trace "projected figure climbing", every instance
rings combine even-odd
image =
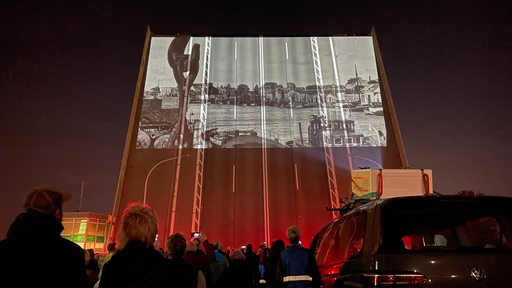
[[[185,54],[185,49],[189,42],[191,36],[181,35],[176,37],[175,37],[169,46],[167,57],[168,62],[173,71],[173,75],[177,83],[179,96],[178,109],[179,117],[176,125],[171,134],[171,138],[168,144],[170,146],[178,146],[187,147],[192,145],[192,141],[193,133],[186,128],[187,119],[186,115],[189,91],[196,77],[199,70],[200,45],[196,43],[192,47],[190,54]],[[179,135],[183,135],[182,139],[177,138]]]

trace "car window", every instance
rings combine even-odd
[[[366,227],[366,212],[358,212],[343,216],[341,218],[327,226],[319,238],[319,242],[317,245],[316,257],[319,265],[343,262],[353,256],[358,254],[363,247],[365,227]]]
[[[483,217],[476,219],[471,219],[456,227],[457,235],[461,246],[479,247],[488,248],[494,248],[498,247],[501,239],[500,225],[495,217]]]
[[[411,250],[416,251],[439,249],[453,250],[458,249],[491,249],[512,250],[512,242],[508,239],[512,239],[512,215],[507,206],[497,203],[481,202],[476,201],[444,201],[428,203],[423,203],[419,201],[400,204],[396,203],[382,209],[382,244],[380,248],[380,252],[391,252]]]
[[[407,250],[419,250],[427,248],[454,248],[455,246],[454,235],[450,229],[439,229],[435,230],[429,229],[417,229],[419,230],[405,235],[401,237],[403,246]]]

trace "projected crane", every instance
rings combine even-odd
[[[194,82],[199,70],[200,45],[196,43],[191,48],[190,54],[185,54],[185,49],[191,37],[189,36],[176,36],[170,44],[168,51],[167,60],[173,71],[173,75],[176,81],[178,88],[179,99],[178,108],[179,114],[177,124],[171,135],[170,143],[175,146],[182,147],[185,145],[192,145],[192,136],[186,128],[185,130],[186,120],[186,115],[188,99],[190,88]]]

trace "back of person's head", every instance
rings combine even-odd
[[[86,261],[86,264],[92,264],[97,263],[97,259],[95,258],[96,254],[94,250],[95,249],[89,248],[85,250],[85,254],[89,256],[86,256],[86,260],[88,257],[89,261]]]
[[[186,252],[195,252],[197,249],[197,247],[194,242],[190,241],[187,241],[186,246]]]
[[[232,250],[230,257],[231,260],[245,260],[246,258],[243,252],[239,249],[236,249]]]
[[[89,264],[91,260],[91,256],[88,250],[84,249],[83,248],[84,256],[85,265],[88,265]]]
[[[246,252],[252,252],[253,251],[252,248],[252,244],[250,243],[246,245]]]
[[[120,240],[119,248],[123,248],[128,242],[135,241],[141,242],[146,244],[153,245],[158,233],[158,225],[156,213],[152,208],[147,205],[139,203],[130,203],[123,212],[122,220],[119,238]]]
[[[53,186],[45,185],[33,188],[33,190],[25,197],[24,202],[23,209],[26,211],[32,210],[37,211],[44,214],[54,215],[57,219],[62,220],[62,207],[63,203],[71,198],[71,193],[61,191]]]
[[[294,245],[299,243],[301,236],[300,230],[297,226],[293,225],[289,227],[288,227],[286,232],[288,241],[290,242],[290,244]]]
[[[116,242],[112,242],[108,244],[107,247],[107,251],[110,253],[114,252],[116,249]]]
[[[287,247],[284,246],[286,246],[283,240],[281,239],[276,239],[272,244],[270,249],[270,253],[273,255],[278,255],[278,254]]]
[[[187,242],[183,234],[179,232],[176,232],[167,238],[165,243],[167,251],[169,258],[174,259],[178,258],[183,257],[187,248]]]

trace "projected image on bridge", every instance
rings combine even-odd
[[[320,147],[327,145],[334,147],[358,146],[363,147],[386,147],[386,133],[381,94],[372,40],[371,36],[315,37],[199,37],[180,36],[176,37],[152,37],[144,85],[144,91],[138,127],[137,149],[161,149],[181,147],[208,148],[251,148]]]

